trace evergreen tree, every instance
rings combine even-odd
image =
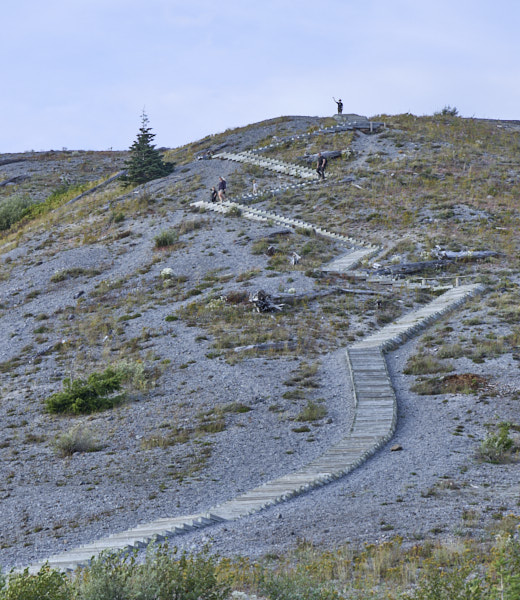
[[[121,179],[123,182],[133,184],[141,184],[168,175],[173,171],[174,165],[170,163],[163,162],[162,157],[160,153],[152,142],[155,136],[148,125],[149,121],[144,109],[141,118],[141,127],[136,139],[130,148],[130,158],[125,162],[127,173]]]

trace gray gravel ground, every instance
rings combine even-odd
[[[364,544],[401,536],[410,543],[429,538],[456,539],[461,536],[478,538],[493,534],[493,527],[499,517],[519,513],[520,497],[519,464],[491,464],[478,461],[476,455],[480,441],[486,434],[485,423],[501,420],[518,420],[518,400],[510,400],[512,391],[518,391],[520,383],[518,364],[511,364],[510,356],[497,359],[478,372],[493,377],[498,395],[488,403],[469,395],[418,396],[408,390],[412,376],[402,375],[404,364],[418,343],[415,339],[388,356],[389,368],[398,398],[398,427],[390,442],[358,469],[341,480],[258,514],[230,523],[225,523],[200,533],[181,536],[174,541],[179,547],[194,550],[209,542],[214,551],[226,556],[243,555],[258,557],[267,553],[282,553],[304,540],[328,548],[347,543]],[[463,423],[464,435],[456,435],[456,427]],[[390,451],[395,444],[402,445],[402,451]],[[456,315],[447,321],[454,324],[460,316]],[[497,373],[507,374],[494,378]]]
[[[241,166],[224,161],[197,161],[139,192],[169,198],[158,212],[123,221],[117,231],[130,233],[117,239],[108,228],[95,243],[80,244],[86,223],[56,224],[54,231],[37,231],[2,255],[0,285],[0,364],[21,356],[21,363],[1,375],[0,506],[0,563],[3,568],[21,565],[147,521],[202,511],[270,479],[292,471],[319,455],[347,431],[353,415],[352,395],[343,348],[319,356],[318,387],[309,398],[323,398],[329,414],[308,436],[292,432],[293,419],[305,403],[283,399],[284,382],[301,363],[296,356],[249,357],[231,366],[221,358],[207,358],[212,346],[206,331],[182,321],[166,322],[164,318],[189,301],[144,300],[141,307],[135,299],[161,281],[159,275],[165,266],[186,277],[188,289],[203,281],[208,272],[234,275],[234,280],[222,284],[222,293],[237,288],[236,275],[256,267],[262,270],[259,276],[239,289],[263,289],[274,294],[293,286],[299,293],[314,290],[316,281],[301,271],[271,276],[265,256],[254,255],[241,241],[246,233],[250,243],[279,228],[213,215],[202,215],[209,225],[184,238],[187,246],[171,255],[154,252],[154,236],[186,219],[202,218],[179,206],[179,199],[205,199],[221,173],[231,182]],[[403,367],[419,341],[415,340],[389,355],[388,360],[400,407],[396,436],[363,466],[341,480],[256,515],[177,538],[174,543],[192,550],[211,540],[213,550],[226,555],[242,554],[252,556],[283,551],[304,539],[326,546],[373,541],[400,535],[411,541],[433,536],[487,535],[500,515],[520,511],[519,464],[493,465],[476,461],[476,450],[487,431],[486,422],[518,421],[519,370],[511,352],[477,365],[465,358],[452,360],[457,372],[489,376],[492,393],[420,396],[409,391],[415,377],[403,375]],[[127,297],[127,304],[117,311],[116,318],[140,311],[141,316],[124,321],[119,341],[110,329],[103,357],[116,358],[109,346],[141,335],[144,327],[158,334],[146,341],[143,352],[170,362],[155,388],[112,411],[84,417],[52,417],[42,411],[42,400],[58,389],[66,375],[82,375],[89,357],[87,318],[101,284],[128,280],[112,292],[114,301]],[[226,416],[226,431],[208,436],[212,451],[203,469],[180,481],[174,475],[188,468],[204,454],[201,442],[142,450],[143,440],[195,418],[196,414],[230,402],[245,402],[253,411]],[[59,458],[53,449],[53,439],[77,423],[89,429],[105,444],[102,451]],[[48,348],[61,341],[67,349],[67,326],[77,325],[85,339],[82,362],[72,356],[60,363]],[[486,315],[485,296],[480,307],[464,308],[446,318],[454,341],[464,331],[463,318]],[[274,124],[240,134],[228,144],[235,150],[245,149],[278,131]],[[98,269],[99,273],[52,283],[52,274],[72,267]],[[285,132],[304,131],[316,121],[310,117],[292,120],[284,126]],[[357,140],[357,153],[376,151],[377,137]],[[271,176],[260,185],[283,183],[285,178]],[[49,331],[39,337],[33,332],[44,323]],[[403,450],[389,450],[397,442]],[[331,245],[332,254],[343,250]]]

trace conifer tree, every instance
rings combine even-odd
[[[141,118],[141,125],[137,138],[130,148],[130,158],[125,162],[127,173],[121,179],[123,182],[131,184],[141,184],[168,175],[173,171],[174,165],[170,163],[163,162],[162,157],[160,153],[152,142],[155,136],[148,125],[149,121],[144,109]]]

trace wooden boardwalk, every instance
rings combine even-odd
[[[297,471],[269,481],[230,500],[199,514],[159,519],[52,556],[29,567],[31,572],[37,572],[45,562],[52,567],[64,570],[84,565],[104,550],[123,550],[144,547],[154,540],[163,540],[258,512],[342,477],[360,465],[392,437],[396,424],[396,398],[388,372],[384,352],[398,346],[448,312],[483,290],[481,285],[467,285],[453,288],[423,307],[406,315],[346,349],[346,360],[353,385],[355,407],[352,425],[341,440],[320,456]],[[237,206],[245,218],[311,229],[320,235],[351,245],[349,253],[327,265],[330,270],[345,271],[352,269],[364,258],[377,252],[377,246],[362,247],[351,238],[330,232],[303,222],[231,202],[220,204],[197,202],[192,205],[224,213]]]

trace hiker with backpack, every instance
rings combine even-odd
[[[337,114],[341,115],[343,110],[343,104],[341,99],[340,98],[337,102],[333,96],[333,100],[336,102],[337,106],[337,110],[338,112]]]

